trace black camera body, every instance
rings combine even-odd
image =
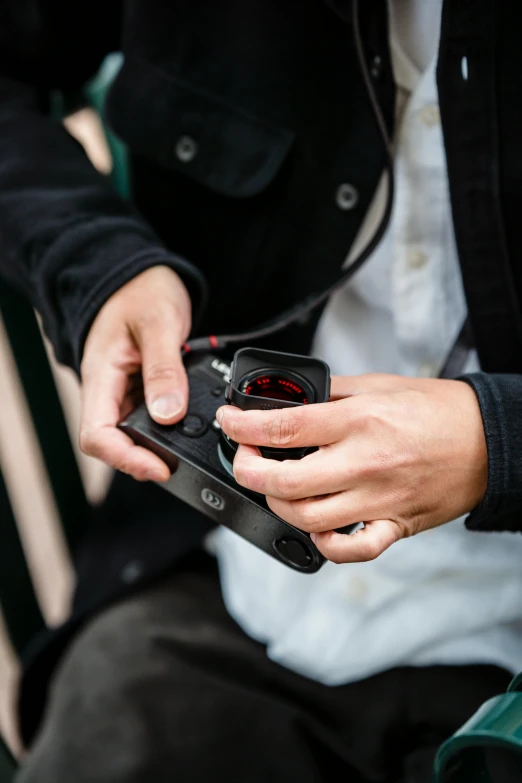
[[[173,472],[171,478],[163,487],[217,523],[226,526],[281,562],[303,573],[314,573],[323,565],[324,559],[307,534],[282,520],[269,509],[263,496],[239,486],[233,476],[231,464],[236,446],[224,436],[215,418],[217,409],[228,402],[245,409],[272,409],[327,401],[330,393],[329,369],[325,363],[305,357],[247,348],[236,352],[232,367],[211,353],[188,355],[185,361],[189,382],[189,406],[187,416],[175,426],[162,426],[153,421],[143,403],[119,425],[136,443],[149,449],[162,458]],[[309,450],[263,449],[263,456],[274,459],[300,458]]]

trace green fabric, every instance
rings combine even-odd
[[[16,767],[15,763],[10,753],[0,738],[0,783],[12,783]]]
[[[113,168],[110,176],[117,191],[122,197],[127,199],[130,194],[130,187],[127,151],[126,147],[123,143],[110,129],[105,119],[104,105],[108,89],[120,69],[123,62],[123,56],[119,53],[113,53],[106,58],[96,76],[81,89],[65,94],[58,91],[53,91],[50,96],[50,114],[53,119],[60,121],[66,116],[86,106],[92,106],[100,116],[113,161]]]
[[[438,752],[435,764],[435,783],[509,783],[522,779],[522,693],[516,689],[487,701],[464,726],[442,745]],[[522,683],[520,675],[510,688]]]
[[[121,67],[124,58],[118,52],[107,57],[96,77],[86,87],[86,94],[90,103],[97,111],[101,117],[113,160],[113,168],[111,175],[116,190],[125,198],[129,198],[130,190],[127,154],[126,147],[109,129],[105,120],[104,108],[105,98],[110,85]]]

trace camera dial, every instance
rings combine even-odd
[[[274,401],[285,401],[297,404],[307,404],[315,402],[315,394],[311,385],[302,377],[290,371],[284,371],[272,368],[264,368],[249,373],[240,380],[239,385],[240,391],[246,395]]]
[[[226,394],[227,402],[236,406],[243,410],[268,410],[299,406],[328,401],[330,389],[330,379],[328,367],[321,361],[308,357],[250,348],[245,348],[236,352],[230,374],[230,381]],[[276,460],[299,459],[316,449],[313,448],[264,448],[259,449],[263,457]],[[232,464],[238,445],[221,432],[220,447],[220,459],[225,468],[232,474]]]

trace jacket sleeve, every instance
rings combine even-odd
[[[131,278],[152,265],[167,264],[183,277],[197,306],[203,295],[205,282],[197,269],[165,248],[145,221],[114,191],[109,181],[94,169],[80,145],[47,114],[48,95],[51,89],[74,90],[84,84],[97,70],[106,53],[119,49],[120,5],[112,0],[66,3],[54,0],[0,0],[0,274],[24,293],[42,316],[43,326],[54,347],[58,360],[78,370],[85,338],[93,318],[109,296]]]
[[[488,457],[488,487],[483,501],[468,517],[465,524],[470,530],[494,532],[507,531],[522,532],[522,375],[475,373],[461,377],[474,389],[477,396],[482,416],[486,438]]]

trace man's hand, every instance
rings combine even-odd
[[[472,510],[483,499],[487,484],[487,452],[480,410],[473,390],[465,382],[374,374],[365,376],[333,378],[331,402],[290,409],[243,412],[230,406],[219,409],[218,419],[225,433],[240,445],[234,463],[234,473],[238,484],[267,496],[269,507],[281,518],[310,533],[317,546],[327,559],[338,563],[373,560],[396,541],[452,520]],[[300,447],[316,445],[320,449],[302,459],[279,462],[261,457],[257,446]],[[336,528],[363,521],[366,526],[351,536],[335,533]]]
[[[149,269],[126,284],[105,303],[92,325],[86,341],[81,368],[82,384],[82,418],[80,432],[80,447],[85,453],[98,458],[139,480],[166,481],[170,475],[169,469],[161,459],[142,447],[134,445],[130,438],[117,428],[117,424],[134,406],[143,390],[150,415],[160,424],[173,424],[185,414],[188,397],[188,385],[180,350],[190,331],[191,307],[189,296],[182,282],[175,272],[164,266],[157,266]]]

